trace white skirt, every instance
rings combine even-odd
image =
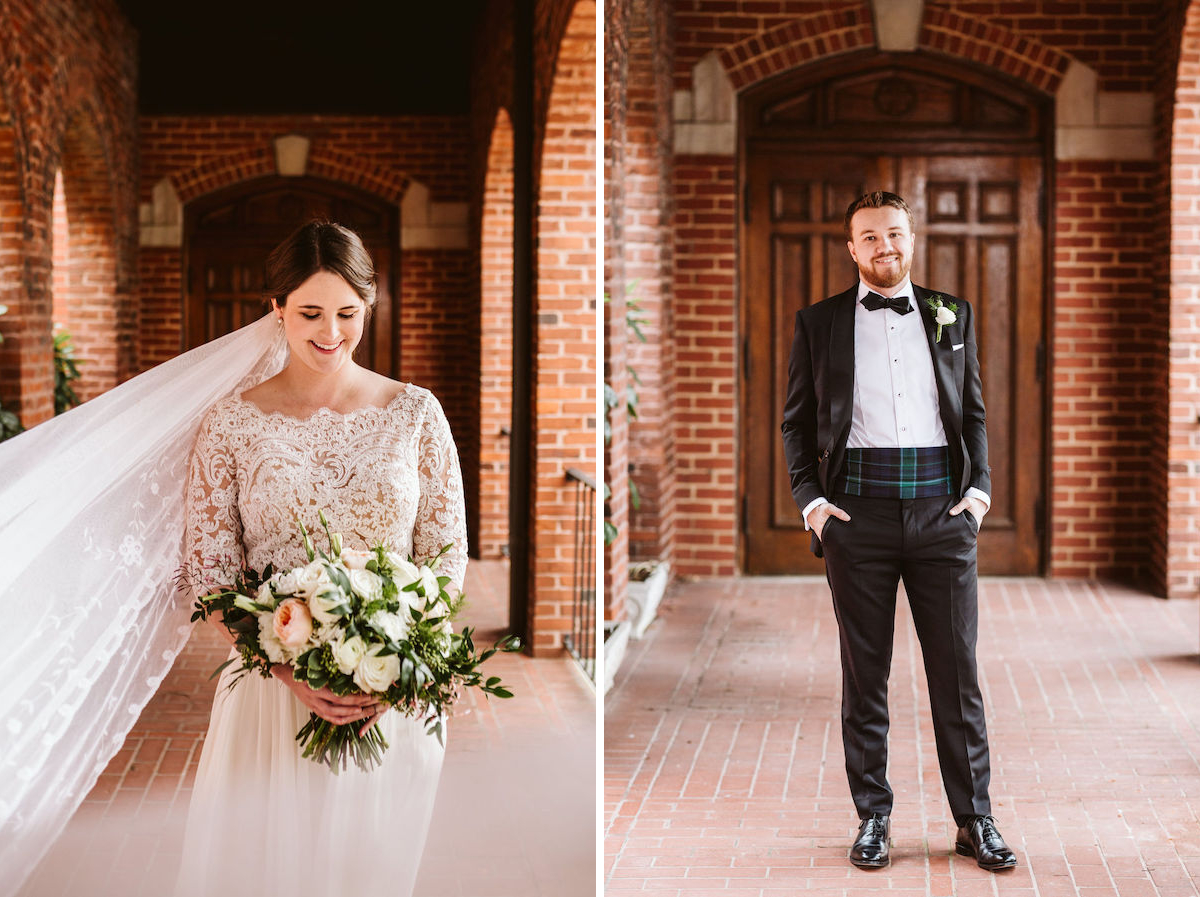
[[[250,673],[228,689],[236,662],[222,673],[202,751],[188,816],[176,897],[232,897],[286,894],[290,897],[327,897],[334,894],[385,893],[391,897],[411,896],[430,822],[444,750],[435,736],[426,734],[423,723],[390,710],[377,722],[390,745],[379,768],[365,774],[352,764],[336,775],[324,765],[303,758],[295,735],[308,719],[308,711],[281,682]]]

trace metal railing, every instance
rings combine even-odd
[[[568,468],[566,474],[567,480],[575,482],[574,560],[572,582],[573,595],[572,628],[564,640],[565,646],[591,680],[595,683],[596,651],[596,590],[595,586],[596,564],[595,546],[596,542],[595,515],[597,485],[595,480],[576,468]]]

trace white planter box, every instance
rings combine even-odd
[[[633,627],[633,637],[639,639],[643,637],[646,630],[656,617],[657,609],[665,593],[669,577],[669,563],[661,562],[647,580],[641,581],[630,581],[628,588],[629,619]]]

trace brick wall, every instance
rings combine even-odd
[[[70,258],[67,272],[59,272],[61,284],[76,286],[76,296],[69,297],[78,344],[89,363],[79,390],[86,395],[128,373],[135,320],[131,292],[135,266],[136,210],[135,36],[111,0],[0,0],[0,303],[10,308],[3,321],[4,344],[0,346],[0,400],[30,426],[53,415],[52,317],[53,313],[53,201],[56,172],[62,169],[65,205],[72,221],[71,242],[81,250]],[[93,283],[104,284],[105,296],[92,291]]]
[[[580,0],[574,6],[557,55],[540,159],[537,225],[536,369],[534,587],[537,598],[532,609],[534,654],[559,651],[563,633],[570,629],[576,505],[574,485],[566,479],[566,468],[577,467],[596,480],[596,356],[596,166],[595,75],[596,56],[595,5],[591,0]]]
[[[1153,311],[1154,233],[1148,228],[1130,226],[1154,216],[1153,189],[1160,172],[1156,162],[1059,162],[1056,173],[1053,304],[1050,527],[1051,531],[1050,571],[1055,575],[1094,578],[1119,577],[1145,583],[1149,576],[1149,535],[1153,525],[1151,471],[1147,449],[1153,437],[1152,421],[1158,392],[1155,372],[1158,322]]]
[[[674,244],[675,362],[676,394],[674,420],[676,468],[677,557],[679,574],[724,577],[735,572],[735,541],[738,506],[737,459],[735,440],[737,371],[736,366],[736,178],[733,158],[722,156],[676,156],[674,170]]]

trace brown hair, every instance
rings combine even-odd
[[[266,297],[275,299],[280,308],[284,306],[289,295],[318,271],[327,271],[341,277],[361,298],[369,311],[375,303],[376,285],[373,263],[359,236],[348,228],[326,220],[313,220],[302,226],[272,250],[266,261]]]
[[[884,191],[875,191],[864,194],[849,205],[845,214],[844,225],[847,240],[853,240],[851,222],[855,213],[861,209],[868,208],[873,209],[877,208],[892,207],[902,210],[907,215],[911,231],[915,231],[915,221],[912,211],[903,198],[896,194]]]

